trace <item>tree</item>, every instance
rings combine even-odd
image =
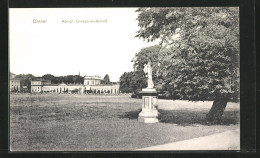
[[[137,92],[142,90],[141,89],[146,87],[147,86],[147,82],[144,74],[143,71],[136,71],[134,72],[125,72],[120,78],[120,85],[119,90],[123,93],[139,93]]]
[[[135,71],[131,72],[125,72],[120,78],[120,91],[124,93],[133,93],[137,94],[141,89],[146,87],[147,85],[147,79],[145,76],[144,71],[143,73],[144,64],[147,64],[148,60],[150,59],[153,64],[152,63],[153,71],[153,79],[155,86],[159,87],[158,86],[160,83],[161,75],[158,74],[162,71],[160,71],[160,67],[158,66],[163,63],[161,58],[160,58],[158,53],[160,49],[159,45],[154,45],[156,46],[152,46],[141,49],[138,53],[135,54],[135,58],[131,61],[134,62],[134,67]],[[165,51],[160,51],[160,56],[164,56]]]
[[[66,83],[70,84],[74,83],[78,83],[83,84],[84,80],[84,77],[82,77],[78,75],[67,75],[67,76],[51,77],[51,79],[52,77],[51,82],[55,84]]]
[[[84,77],[78,75],[74,75],[73,77],[73,81],[76,83],[81,84],[83,84],[84,80]]]
[[[166,68],[170,63],[165,57],[169,56],[172,52],[172,49],[162,48],[158,45],[154,45],[156,46],[152,46],[141,49],[138,53],[136,53],[134,60],[132,60],[134,63],[134,67],[137,73],[138,72],[143,71],[144,65],[145,64],[147,64],[149,58],[152,64],[153,76],[153,81],[157,90],[162,91],[162,86],[163,86],[166,75],[165,76]]]
[[[56,77],[50,74],[46,74],[42,76],[42,79],[45,80],[51,80],[49,81],[53,82],[55,78]]]
[[[108,74],[107,73],[103,79],[103,83],[106,84],[106,85],[111,83],[110,80],[110,78]]]
[[[63,77],[54,77],[51,81],[51,83],[55,84],[59,84],[62,83],[63,79]]]
[[[133,91],[132,87],[130,86],[130,82],[133,72],[125,72],[125,73],[121,75],[120,80],[120,85],[119,90],[123,93],[132,93]]]
[[[170,63],[165,67],[164,82],[164,87],[168,89],[173,95],[181,99],[186,99],[194,101],[199,100],[214,100],[213,105],[207,116],[207,121],[219,121],[229,100],[238,98],[239,90],[239,19],[238,8],[218,7],[208,7],[206,8],[141,8],[137,10],[138,14],[138,24],[140,28],[137,33],[136,37],[142,38],[148,41],[152,41],[159,39],[161,48],[169,48],[173,51],[163,58]]]

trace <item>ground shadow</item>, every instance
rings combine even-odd
[[[121,119],[125,119],[123,118],[132,119],[138,119],[138,116],[141,111],[141,109],[136,110],[127,112],[124,113],[124,114],[117,116]]]
[[[199,124],[206,125],[225,125],[238,124],[239,122],[239,112],[237,111],[225,111],[221,120],[217,121],[219,122],[211,123],[207,122],[205,118],[206,118],[207,111],[197,111],[179,110],[159,110],[160,116],[159,114],[159,118],[160,122],[176,124],[183,125]]]
[[[206,118],[207,111],[199,111],[179,110],[165,110],[159,109],[161,110],[158,110],[160,114],[158,118],[160,122],[165,123],[176,124],[184,126],[195,124],[208,125],[226,125],[239,124],[239,112],[237,111],[225,111],[222,117],[222,119],[217,122],[211,123],[207,122],[205,118]],[[141,111],[141,109],[138,110],[126,112],[122,115],[119,115],[119,118],[123,119],[124,118],[133,119],[137,119],[138,117],[138,115]]]

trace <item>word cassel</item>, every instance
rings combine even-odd
[[[33,23],[47,23],[47,20],[46,19],[44,20],[33,19]]]

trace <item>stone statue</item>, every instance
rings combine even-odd
[[[159,116],[157,98],[158,100],[158,94],[156,90],[156,88],[154,88],[154,85],[152,79],[152,70],[151,61],[149,60],[147,64],[144,65],[144,69],[143,70],[146,75],[147,79],[147,84],[148,84],[147,88],[141,89],[143,90],[139,92],[142,96],[142,111],[140,112],[138,116],[138,120],[139,122],[150,123],[154,123],[159,122],[158,117]],[[147,101],[148,100],[150,101]]]
[[[147,86],[148,84],[147,88],[154,88],[154,85],[152,79],[152,72],[151,61],[149,60],[147,64],[144,65],[144,69],[143,70],[146,75],[147,79]]]

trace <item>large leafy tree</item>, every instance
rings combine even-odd
[[[169,62],[169,65],[165,67],[164,81],[164,85],[170,91],[181,99],[186,99],[194,101],[199,100],[214,100],[213,105],[207,116],[207,121],[218,121],[222,115],[227,104],[228,100],[238,98],[239,86],[239,19],[238,8],[218,7],[208,7],[206,8],[140,8],[137,10],[138,14],[138,24],[140,28],[136,37],[142,38],[148,41],[160,40],[160,48],[164,47],[172,50],[170,54],[164,56],[163,59]]]

